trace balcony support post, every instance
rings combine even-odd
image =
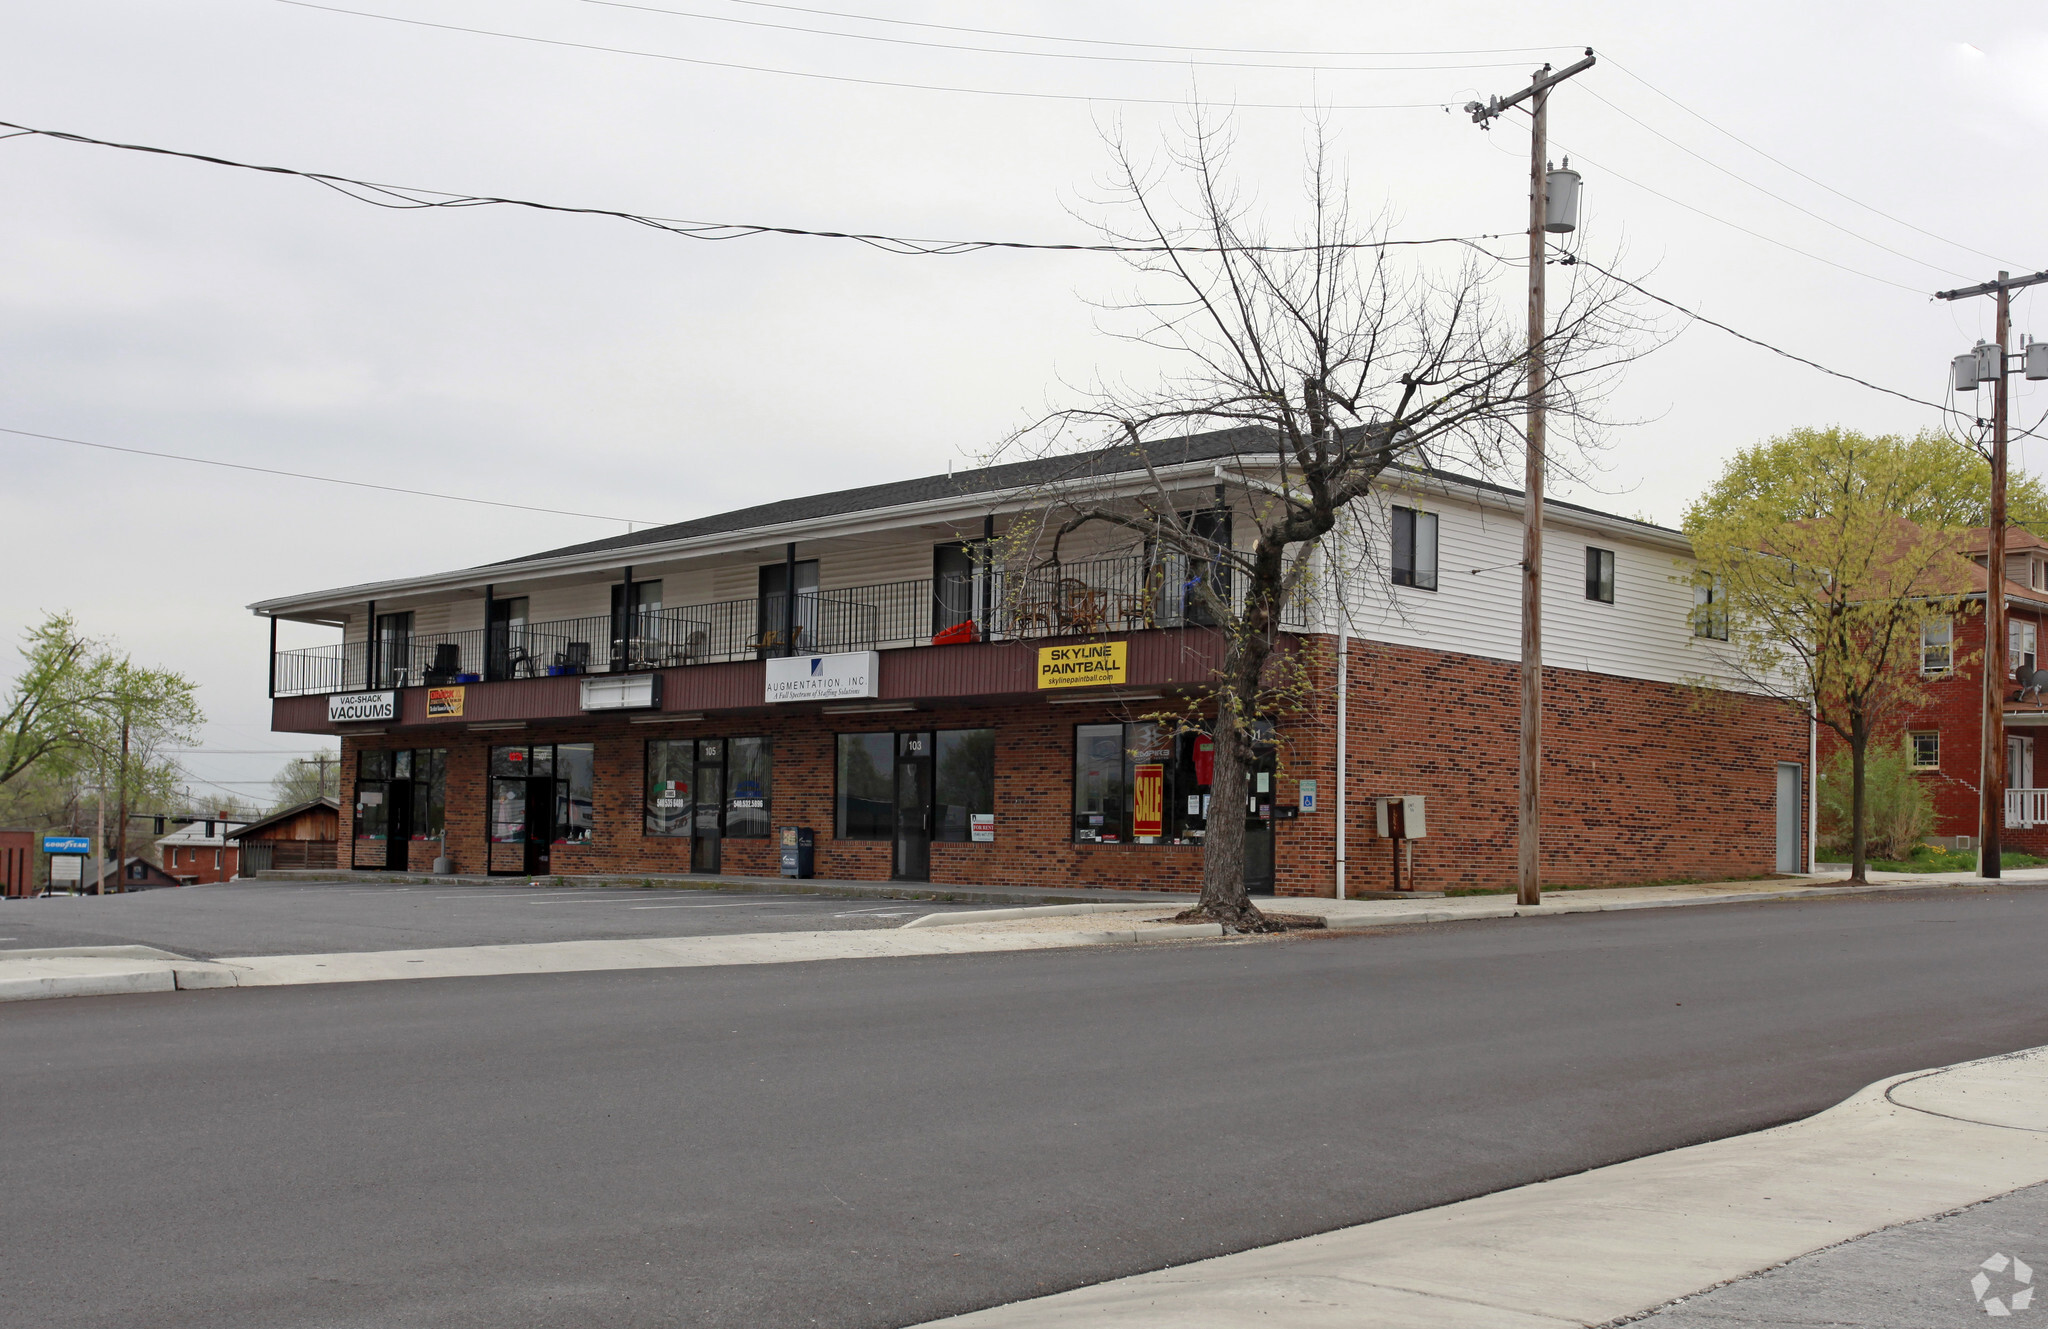
[[[495,641],[494,584],[486,584],[484,591],[485,622],[483,659],[480,672],[484,682],[496,681]]]
[[[782,656],[787,657],[794,655],[794,633],[797,619],[796,610],[796,546],[795,542],[788,542],[785,551],[785,581],[782,641]]]
[[[366,628],[365,675],[362,686],[366,690],[372,687],[378,675],[378,632],[375,600],[369,600],[366,609],[367,624]],[[346,688],[344,652],[344,684]]]
[[[268,697],[274,700],[276,696],[277,670],[277,628],[275,615],[269,615],[269,644]]]
[[[978,632],[983,641],[989,640],[995,619],[993,600],[993,560],[995,545],[994,516],[990,512],[984,518],[978,573],[981,590],[978,609]]]

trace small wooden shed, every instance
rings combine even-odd
[[[228,838],[241,845],[240,872],[245,877],[266,869],[334,869],[338,866],[339,802],[334,796],[324,796],[280,811],[230,832]]]

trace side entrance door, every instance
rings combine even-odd
[[[1254,740],[1251,768],[1247,773],[1246,828],[1244,846],[1244,877],[1247,893],[1254,895],[1274,895],[1276,880],[1275,839],[1273,809],[1276,792],[1277,750],[1270,741],[1258,741],[1271,733],[1271,726],[1262,722]]]
[[[724,739],[706,739],[698,742],[694,777],[692,872],[715,874],[722,870],[722,842],[725,799],[725,782]]]
[[[899,733],[895,766],[895,825],[892,877],[898,881],[929,881],[934,747],[932,733]]]
[[[1802,795],[1803,768],[1795,763],[1782,763],[1777,766],[1775,870],[1780,873],[1801,873],[1805,871],[1801,855],[1804,802]]]

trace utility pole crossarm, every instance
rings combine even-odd
[[[2028,276],[2017,278],[2004,278],[1972,287],[1936,292],[1934,298],[1945,300],[1954,300],[1994,294],[2048,282],[2048,269]]]
[[[1597,61],[1592,49],[1588,47],[1582,60],[1556,73],[1545,72],[1533,79],[1531,85],[1505,98],[1494,97],[1488,103],[1470,102],[1465,108],[1476,123],[1482,124],[1512,108],[1516,105],[1593,66]]]

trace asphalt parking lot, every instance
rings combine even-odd
[[[343,879],[332,882],[242,881],[99,897],[65,896],[0,901],[0,950],[127,944],[146,945],[196,958],[265,954],[305,954],[540,942],[896,927],[921,914],[972,907],[928,902],[672,889],[549,887],[519,881],[422,885],[379,884]]]

